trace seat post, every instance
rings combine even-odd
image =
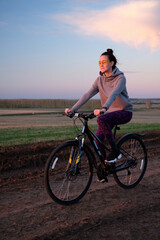
[[[113,133],[114,137],[115,140],[116,135],[116,131],[121,129],[120,128],[120,126],[119,128],[116,124],[114,127]]]
[[[115,140],[117,126],[116,124],[114,127],[114,133],[113,131],[114,138]]]

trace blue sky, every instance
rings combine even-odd
[[[160,6],[160,0],[99,0],[0,0],[0,99],[25,98],[52,98],[64,98],[68,99],[78,98],[89,89],[94,81],[98,77],[99,69],[98,64],[99,56],[108,48],[112,48],[118,60],[118,68],[125,73],[127,80],[127,88],[130,97],[151,98],[160,98],[160,20],[159,16]]]

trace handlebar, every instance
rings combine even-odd
[[[71,118],[73,117],[82,118],[86,120],[96,118],[96,114],[95,116],[93,112],[89,113],[81,113],[75,112],[77,113],[70,112],[65,116],[67,116]],[[101,114],[104,114],[104,112],[101,112]]]

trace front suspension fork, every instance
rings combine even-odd
[[[68,163],[67,168],[67,170],[69,170],[71,166],[72,165],[73,169],[72,168],[73,174],[76,174],[78,166],[79,165],[82,153],[82,149],[84,142],[84,138],[81,139],[77,139],[79,142],[79,149],[78,153],[76,157],[76,159],[74,159],[75,155],[75,147],[72,147],[70,154]],[[74,163],[73,162],[74,160],[76,162]],[[73,166],[72,163],[75,164]]]

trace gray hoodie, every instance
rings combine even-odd
[[[105,74],[99,76],[95,81],[89,91],[84,94],[72,108],[71,110],[76,111],[83,105],[91,98],[97,94],[99,92],[101,100],[101,104],[102,108],[105,107],[108,109],[108,112],[111,112],[120,110],[133,111],[133,108],[129,98],[128,95],[126,87],[126,79],[123,73],[117,67],[113,70],[112,75],[108,77],[104,75]]]

